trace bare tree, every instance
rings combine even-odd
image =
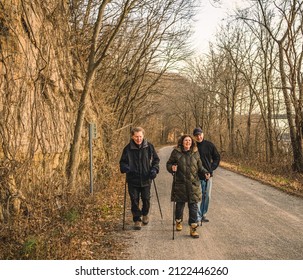
[[[109,0],[103,0],[98,8],[97,18],[94,23],[94,30],[92,36],[89,55],[88,56],[88,62],[83,90],[81,95],[77,117],[74,133],[73,142],[71,148],[68,170],[69,185],[74,188],[80,157],[79,153],[83,126],[89,95],[96,72],[100,65],[103,61],[107,52],[114,40],[123,22],[131,10],[138,1],[134,1],[126,0],[121,7],[121,12],[117,18],[116,17],[110,31],[105,33],[103,40],[99,41],[100,32],[103,31],[106,9],[110,2]]]
[[[279,71],[284,101],[289,127],[293,153],[293,169],[296,171],[303,172],[302,127],[303,123],[302,114],[302,82],[301,71],[303,51],[302,46],[303,35],[302,30],[303,17],[302,8],[303,3],[294,0],[292,1],[280,1],[279,3],[271,2],[266,4],[262,1],[258,1],[258,5],[262,18],[262,22],[259,22],[260,25],[264,26],[268,33],[276,43],[278,47],[279,59]],[[271,21],[271,16],[275,11],[275,16]]]
[[[231,36],[231,37],[238,38],[235,44],[230,48],[226,48],[233,62],[235,68],[239,70],[245,81],[246,87],[248,87],[250,93],[249,98],[250,102],[246,103],[246,108],[243,108],[244,112],[248,112],[248,119],[247,126],[250,127],[251,123],[251,116],[253,108],[254,100],[258,101],[259,111],[264,125],[266,138],[265,141],[269,144],[265,146],[265,153],[267,157],[267,161],[271,162],[274,158],[274,143],[273,116],[274,97],[273,94],[273,72],[275,61],[273,43],[268,37],[264,36],[264,30],[259,30],[258,26],[253,26],[249,25],[247,32],[243,32],[243,26],[241,32],[242,36],[237,30],[237,34]],[[246,143],[247,150],[243,152],[246,153],[250,150],[249,146],[250,130],[247,130]],[[238,58],[234,56],[235,50],[241,51],[241,54]],[[247,33],[252,34],[252,36],[246,36]],[[239,100],[246,100],[245,96]]]
[[[154,88],[163,74],[176,60],[180,60],[183,53],[186,36],[190,29],[185,27],[185,21],[193,16],[194,1],[179,0],[174,2],[165,0],[155,2],[150,0],[140,1],[124,1],[115,2],[104,1],[100,4],[93,2],[72,1],[72,6],[79,10],[74,13],[77,34],[85,31],[92,37],[86,41],[91,42],[89,52],[87,52],[85,44],[74,53],[78,56],[87,54],[88,59],[82,59],[84,78],[83,89],[80,100],[73,142],[71,149],[68,170],[69,183],[74,186],[79,160],[79,151],[81,143],[81,138],[85,117],[91,107],[91,98],[105,100],[106,106],[111,107],[116,120],[117,129],[139,121],[138,115],[142,112],[142,106],[146,106],[148,100],[153,100],[149,96],[159,94]]]

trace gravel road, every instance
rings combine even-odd
[[[172,175],[166,171],[166,162],[171,152],[172,147],[165,147],[159,150],[159,154],[161,161],[160,172],[155,181],[159,195],[163,218],[161,218],[154,187],[152,185],[152,191],[150,219],[150,223],[138,231],[132,229],[133,224],[131,218],[129,202],[127,207],[126,230],[129,235],[129,259],[140,260],[281,260],[303,260],[303,199],[286,194],[274,188],[237,174],[220,168],[216,170],[213,182],[212,198],[208,215],[210,221],[199,228],[200,239],[194,239],[189,236],[189,229],[186,224],[181,232],[176,232],[173,240],[173,228],[172,223],[173,205],[170,201],[170,195],[172,180]],[[186,205],[184,219],[187,220],[188,209]]]

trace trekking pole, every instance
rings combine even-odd
[[[161,208],[158,194],[157,189],[154,178],[153,181],[154,186],[157,199],[160,212],[161,216],[161,219],[163,219],[162,211]]]
[[[174,194],[173,195],[173,216],[172,214],[173,219],[172,223],[173,227],[173,235],[172,239],[174,240],[175,232],[175,216],[176,204]],[[175,184],[175,175],[176,177],[175,173],[177,172],[174,172],[173,175],[173,188]]]
[[[173,229],[173,235],[172,239],[174,240],[175,232],[175,213],[176,203],[177,202],[173,201],[173,223],[172,221]]]
[[[124,195],[124,203],[123,218],[123,230],[125,230],[125,220],[126,206],[126,187],[127,183],[125,178],[125,182]]]
[[[206,195],[207,187],[207,180],[205,180],[205,186],[204,191],[202,187],[202,208],[201,213],[202,211],[201,216],[201,227],[203,223],[203,218],[205,206]]]

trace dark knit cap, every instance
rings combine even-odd
[[[196,135],[204,133],[203,132],[201,128],[195,128],[193,131],[193,133],[194,137]]]

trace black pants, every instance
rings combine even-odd
[[[133,220],[134,222],[139,221],[141,221],[141,216],[143,215],[144,216],[148,215],[150,207],[150,192],[151,186],[143,187],[135,187],[131,185],[128,185],[128,191],[130,196],[131,204],[131,211],[133,216]],[[140,208],[140,197],[142,201],[142,208]]]
[[[193,223],[197,223],[197,218],[198,208],[197,203],[188,203],[189,215],[188,224],[190,225]],[[185,206],[185,202],[176,202],[175,218],[177,219],[181,219],[183,222],[183,214]]]

